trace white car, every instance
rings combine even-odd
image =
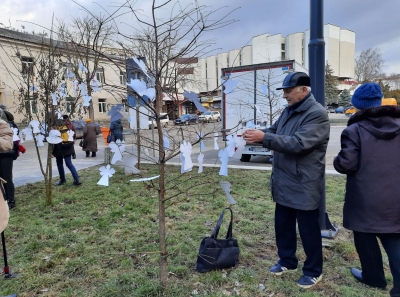
[[[221,116],[219,112],[217,111],[207,111],[205,112],[199,116],[199,121],[203,121],[208,123],[212,121],[216,121],[217,122],[221,121]]]
[[[169,117],[167,113],[160,113],[160,114],[161,119],[160,119],[162,127],[167,127],[169,123]],[[157,123],[153,116],[149,116],[149,129],[155,128],[157,127]]]

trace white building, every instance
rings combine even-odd
[[[246,46],[241,49],[237,49],[204,58],[200,58],[197,66],[202,68],[199,72],[201,75],[200,79],[207,82],[204,90],[199,90],[203,93],[218,93],[221,82],[220,78],[221,74],[221,68],[228,67],[242,66],[256,64],[288,60],[293,60],[307,69],[308,67],[308,47],[310,31],[292,33],[285,37],[280,34],[271,35],[268,33],[252,37],[252,44]],[[340,83],[339,89],[349,89],[352,85],[351,79],[354,77],[355,45],[355,32],[330,24],[324,26],[325,52],[325,59],[329,64],[333,70],[334,75],[338,77]]]

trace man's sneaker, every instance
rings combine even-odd
[[[81,183],[79,179],[75,179],[73,183],[74,186],[78,186],[82,184]]]
[[[320,276],[316,277],[312,277],[303,275],[298,281],[297,283],[298,285],[299,286],[303,288],[309,288],[315,285],[320,281],[322,280],[322,273]]]
[[[59,180],[58,182],[53,185],[58,186],[66,184],[66,180]]]
[[[289,269],[283,266],[282,266],[278,263],[271,267],[270,267],[269,271],[273,274],[278,276],[286,272],[295,271],[297,270],[297,268],[293,269]]]

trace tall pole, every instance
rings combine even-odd
[[[325,106],[325,44],[323,30],[323,17],[324,13],[323,8],[323,0],[310,0],[310,31],[309,52],[309,73],[312,91],[317,101],[323,106]],[[319,213],[319,222],[321,230],[322,237],[333,238],[337,235],[338,228],[332,225],[329,220],[326,210],[326,183],[325,176],[321,182],[322,183],[320,196]]]
[[[254,125],[257,125],[257,119],[256,121],[257,112],[256,108],[257,100],[256,101],[257,95],[257,71],[258,70],[254,69]]]

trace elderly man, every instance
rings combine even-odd
[[[273,171],[271,177],[271,190],[273,199],[276,203],[275,216],[275,232],[279,259],[277,263],[269,269],[271,273],[277,275],[297,269],[298,261],[296,254],[296,219],[306,258],[303,268],[303,275],[297,283],[300,287],[309,288],[318,283],[322,278],[323,257],[320,227],[318,222],[319,214],[318,210],[325,171],[325,156],[329,138],[330,124],[325,108],[320,105],[311,94],[310,79],[308,75],[302,72],[293,72],[286,76],[282,86],[278,90],[283,89],[283,97],[287,100],[288,106],[274,124],[264,132],[252,128],[244,132],[243,137],[246,142],[260,142],[265,147],[274,151]]]

